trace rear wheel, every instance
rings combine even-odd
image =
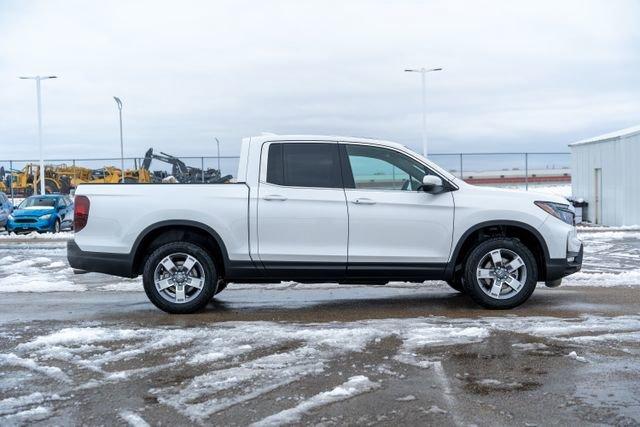
[[[516,239],[500,237],[487,240],[477,245],[468,256],[465,267],[464,288],[474,301],[487,308],[496,309],[507,309],[515,307],[525,302],[532,294],[536,285],[538,274],[535,258],[529,249]]]
[[[149,256],[144,264],[143,279],[144,288],[148,297],[155,306],[168,313],[183,314],[196,312],[204,308],[216,292],[217,274],[214,262],[207,252],[199,246],[189,242],[173,242],[162,245]]]

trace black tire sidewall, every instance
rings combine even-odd
[[[203,309],[213,297],[216,291],[216,285],[218,280],[216,267],[211,257],[204,249],[197,245],[189,242],[171,242],[163,245],[156,249],[149,255],[145,261],[143,272],[143,283],[145,292],[151,302],[160,309],[166,312],[174,314],[185,314],[194,313]],[[192,301],[185,303],[172,303],[166,300],[160,295],[155,286],[154,279],[154,274],[156,267],[164,257],[176,253],[184,253],[197,259],[203,267],[206,279],[204,287],[198,296]]]
[[[534,257],[530,250],[517,239],[509,238],[493,238],[480,243],[472,250],[467,258],[465,265],[465,276],[464,285],[466,293],[477,303],[484,307],[492,309],[508,309],[516,307],[525,302],[531,295],[535,289],[538,277],[538,268]],[[527,278],[520,292],[512,297],[507,299],[495,299],[484,293],[476,279],[476,268],[483,256],[495,249],[507,249],[512,251],[521,257],[525,264],[527,271]]]

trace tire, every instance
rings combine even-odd
[[[54,180],[50,178],[45,178],[45,193],[48,194],[59,193],[60,189],[58,183]]]
[[[56,220],[53,227],[52,232],[55,234],[60,232],[61,224],[59,219],[56,219]]]
[[[177,314],[185,314],[194,313],[203,309],[212,298],[216,291],[218,277],[214,262],[207,252],[198,245],[188,242],[171,242],[163,245],[156,249],[145,261],[143,272],[143,283],[145,292],[152,303],[158,308],[168,313]],[[190,265],[185,273],[184,266],[187,262]],[[191,285],[188,283],[199,284],[201,287]]]
[[[461,276],[450,280],[447,280],[446,283],[453,289],[461,293],[465,293],[465,290],[462,277]]]
[[[530,250],[517,239],[500,237],[487,240],[480,243],[470,252],[465,264],[464,289],[474,301],[485,308],[494,309],[508,309],[516,307],[525,302],[532,294],[536,286],[538,275],[537,265],[534,257]]]

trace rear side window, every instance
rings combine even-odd
[[[271,144],[269,147],[268,157],[267,174],[267,182],[270,183],[280,185],[284,185],[284,169],[282,155],[282,144]]]
[[[267,170],[267,182],[280,185],[303,187],[330,188],[342,188],[341,174],[338,144],[328,143],[276,143],[270,145],[269,150]]]

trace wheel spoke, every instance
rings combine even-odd
[[[197,262],[198,261],[194,258],[190,256],[188,256],[186,260],[184,262],[182,266],[184,272],[187,274],[190,272],[193,267]]]
[[[164,279],[156,281],[156,288],[161,291],[164,290],[173,285],[174,284],[170,283],[168,278],[166,279]]]
[[[501,250],[498,249],[498,250],[491,251],[490,253],[492,260],[493,263],[495,267],[502,265],[502,259]]]
[[[172,261],[170,257],[165,257],[161,262],[161,263],[166,270],[170,273],[174,273],[177,268],[173,261]]]
[[[175,295],[175,299],[176,303],[185,302],[185,292],[184,285],[176,285]]]
[[[490,292],[491,296],[495,297],[499,297],[502,289],[502,284],[503,282],[496,279],[495,278]]]
[[[524,265],[524,263],[522,259],[518,256],[515,258],[505,266],[509,273],[513,273],[514,272]]]
[[[477,269],[477,278],[480,279],[492,279],[494,278],[492,269]]]
[[[204,281],[205,282],[203,278],[190,278],[189,286],[199,289],[202,289],[204,285]]]
[[[512,276],[510,276],[505,280],[505,284],[510,287],[516,292],[518,292],[523,285],[524,284]]]

